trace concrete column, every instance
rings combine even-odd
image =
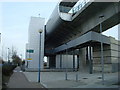
[[[73,69],[73,55],[71,55],[59,54],[60,55],[56,55],[56,68],[58,68],[67,69],[65,68]],[[75,54],[74,59],[74,68],[77,68],[77,58]]]
[[[89,65],[89,46],[87,46],[86,49],[86,65],[90,66]]]
[[[62,59],[62,54],[57,54],[55,60],[56,58],[56,68],[57,68],[61,69],[62,67],[62,62],[63,64]]]
[[[60,70],[62,67],[62,54],[60,54]]]
[[[86,60],[85,62],[86,56],[86,48],[81,48],[79,51],[80,64],[80,69],[78,70],[83,71],[87,70],[86,69]]]
[[[75,71],[75,54],[73,53],[73,71]],[[73,51],[74,52],[74,51]]]
[[[92,74],[93,72],[93,66],[92,53],[92,47],[90,45],[88,49],[89,53],[88,52],[89,56],[88,58],[89,60],[89,73]]]
[[[77,57],[77,72],[79,68],[79,64],[80,62],[79,61],[80,59],[78,54]]]

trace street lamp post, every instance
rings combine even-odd
[[[100,35],[101,41],[101,58],[102,70],[102,83],[104,86],[104,62],[103,51],[103,47],[102,34],[102,23],[100,21],[100,29],[101,37]],[[105,16],[103,15],[99,16],[99,18],[101,19]]]
[[[29,61],[27,59],[27,69],[29,65]],[[30,52],[28,52],[28,57],[30,60]]]
[[[21,58],[22,61],[22,54],[20,54]]]
[[[8,49],[8,64],[9,62],[9,47]]]
[[[44,31],[40,30],[39,31],[40,35],[40,39],[39,48],[39,61],[38,74],[38,82],[40,82],[40,67],[41,55],[41,33]]]
[[[66,70],[65,76],[65,80],[68,80],[67,75],[67,43],[65,44],[66,46],[66,69],[65,72]]]

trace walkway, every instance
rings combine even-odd
[[[67,73],[68,75],[68,80],[65,80],[65,72],[41,72],[41,81],[42,85],[43,85],[47,88],[112,88],[114,90],[114,89],[116,90],[118,87],[118,85],[114,85],[118,82],[118,73],[105,73],[105,85],[102,85],[102,82],[101,73],[96,73],[90,74],[86,72],[69,72]],[[30,82],[37,82],[37,80],[38,72],[24,72],[25,76],[27,77]],[[76,74],[78,73],[78,81],[76,81]]]
[[[37,83],[33,83],[28,81],[28,80],[21,70],[20,71],[20,67],[17,67],[14,71],[14,72],[10,79],[8,84],[8,88],[44,88],[41,84]]]

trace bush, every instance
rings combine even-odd
[[[11,75],[13,71],[16,67],[16,65],[4,64],[3,63],[2,70],[2,74],[7,76]]]
[[[13,72],[13,70],[18,66],[6,63],[3,63],[2,68],[2,90],[6,90],[7,87],[8,89],[7,84],[8,83],[11,76]]]

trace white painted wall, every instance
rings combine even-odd
[[[40,58],[41,62],[39,63],[41,63],[40,67],[43,68],[43,64],[44,54],[44,32],[45,34],[44,29],[45,19],[40,17],[31,17],[30,23],[29,26],[28,37],[29,35],[28,43],[29,41],[29,49],[33,49],[34,51],[35,52],[30,54],[30,58],[32,58],[32,61],[29,62],[29,68],[38,68],[39,60],[39,51],[40,39],[40,35],[39,30],[41,30],[42,28],[43,32],[41,34],[41,60]]]

